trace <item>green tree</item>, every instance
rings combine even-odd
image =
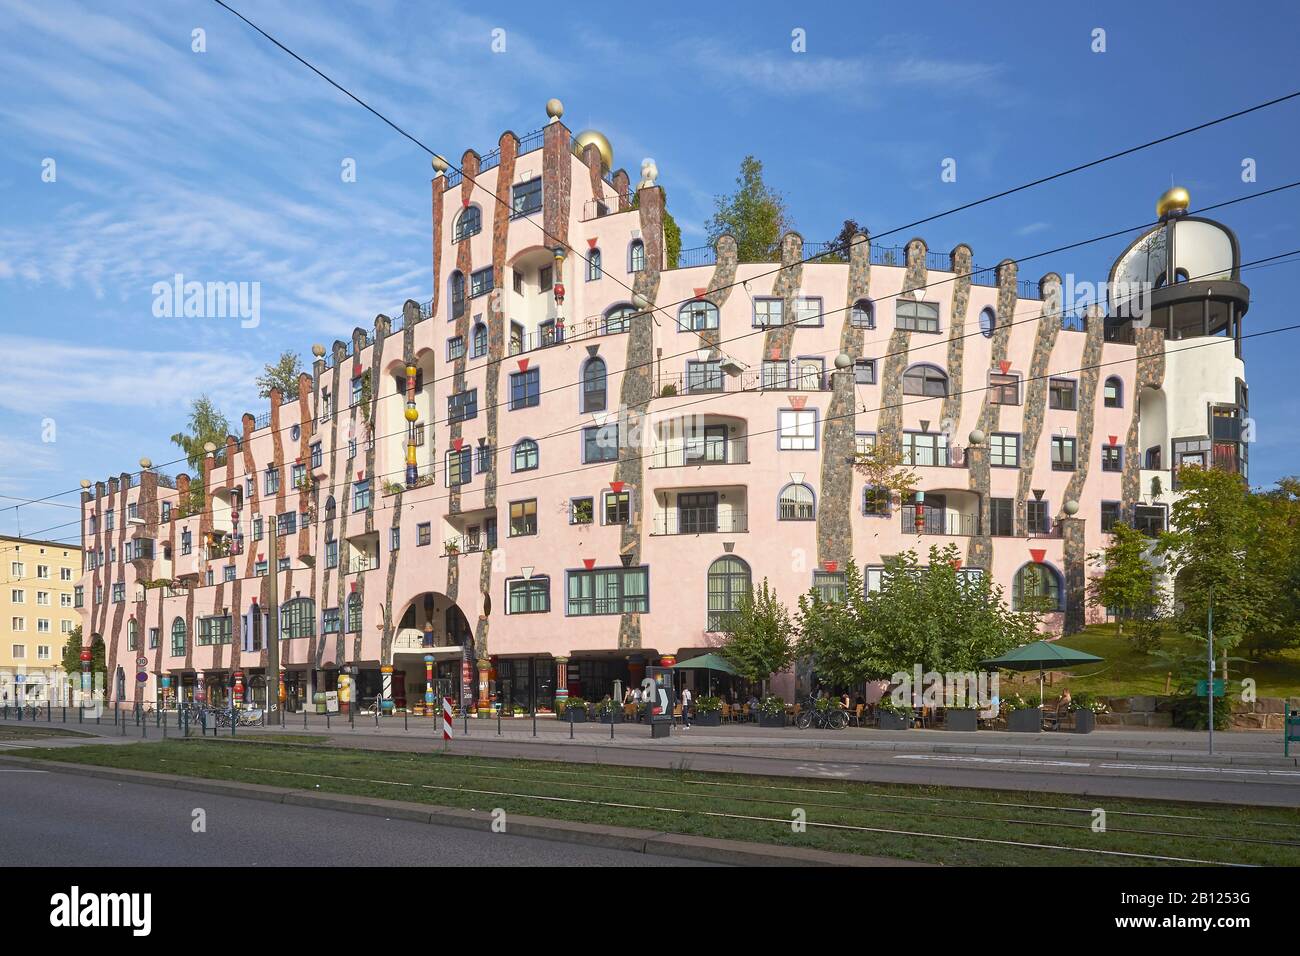
[[[1300,644],[1300,478],[1290,477],[1279,480],[1275,489],[1253,496],[1258,534],[1247,559],[1250,575],[1263,577],[1268,583],[1265,611],[1242,643],[1242,649],[1256,655],[1271,655]]]
[[[1118,633],[1122,635],[1125,620],[1150,617],[1158,603],[1156,570],[1145,554],[1152,543],[1145,535],[1123,523],[1112,525],[1110,543],[1104,550],[1089,555],[1089,561],[1102,569],[1102,575],[1091,580],[1088,586],[1089,597],[1094,605],[1118,610]]]
[[[855,234],[867,235],[867,230],[859,225],[856,220],[845,219],[838,235],[830,242],[833,250],[822,254],[816,261],[827,263],[847,263],[850,259],[851,248]]]
[[[279,388],[283,396],[298,396],[299,378],[302,371],[300,357],[294,351],[284,351],[275,364],[265,364],[264,373],[255,379],[261,398],[270,398],[271,388]]]
[[[1270,600],[1277,572],[1254,560],[1260,545],[1259,506],[1242,476],[1224,471],[1185,466],[1179,470],[1179,494],[1171,507],[1168,531],[1161,535],[1155,551],[1166,559],[1166,570],[1176,580],[1174,617],[1181,630],[1206,639],[1210,609],[1213,603],[1215,644],[1226,654],[1257,628],[1269,629],[1276,608]]]
[[[800,596],[796,613],[797,652],[800,657],[813,661],[818,677],[825,683],[840,686],[852,686],[887,675],[881,672],[870,630],[865,624],[862,575],[856,563],[850,559],[844,570],[845,598],[841,601],[825,601],[815,587]]]
[[[751,593],[740,597],[737,609],[724,619],[725,635],[719,651],[735,668],[742,677],[751,682],[761,682],[765,696],[769,676],[787,670],[794,658],[790,613],[765,578],[759,587],[751,589]]]
[[[68,639],[62,652],[61,665],[64,671],[71,677],[75,677],[81,673],[81,658],[83,638],[81,625],[77,625],[69,634]],[[102,638],[97,638],[92,642],[91,651],[92,655],[91,664],[92,673],[102,673],[105,668],[105,647]]]
[[[739,260],[743,262],[764,262],[779,259],[781,236],[793,227],[783,196],[768,186],[763,179],[762,162],[749,154],[742,160],[735,193],[715,196],[715,213],[706,225],[707,241],[713,245],[722,234],[730,234],[737,242]]]
[[[205,501],[202,477],[205,453],[204,446],[210,442],[217,446],[216,461],[224,462],[226,440],[230,432],[229,422],[206,394],[192,401],[187,431],[174,434],[170,440],[184,451],[192,473],[190,488],[190,499],[186,507],[191,514],[202,510]]]

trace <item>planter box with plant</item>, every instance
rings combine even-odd
[[[580,723],[585,723],[587,720],[586,703],[584,699],[576,697],[570,697],[565,701],[563,712],[559,714],[559,718],[565,722]]]
[[[759,726],[765,728],[782,728],[786,726],[786,715],[784,699],[778,696],[772,695],[763,699],[759,708]]]
[[[1036,706],[1034,707],[1018,708],[1009,712],[1007,718],[1009,731],[1025,733],[1040,733],[1042,728],[1042,710]]]
[[[878,728],[882,730],[907,730],[911,728],[913,717],[911,709],[902,707],[894,702],[891,697],[883,697],[877,706],[878,722]]]
[[[622,706],[616,702],[611,700],[603,700],[596,705],[596,709],[600,722],[606,724],[623,722],[624,718],[623,713]]]
[[[944,729],[952,731],[973,732],[978,730],[978,719],[979,711],[972,708],[946,708],[944,712]]]
[[[712,727],[721,726],[721,709],[722,703],[721,698],[714,696],[699,697],[693,708],[692,722],[700,726]]]

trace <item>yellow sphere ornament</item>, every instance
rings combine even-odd
[[[419,416],[418,409],[413,405],[408,405],[404,413],[405,417],[408,422],[413,422],[417,421]]]
[[[1156,210],[1158,217],[1163,218],[1173,212],[1187,210],[1190,204],[1190,196],[1188,190],[1183,187],[1175,186],[1164,192],[1157,201]]]

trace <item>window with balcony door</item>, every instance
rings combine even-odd
[[[718,518],[718,505],[719,497],[717,492],[700,492],[698,493],[679,493],[676,498],[677,518],[677,526],[676,533],[686,534],[713,533],[719,531]]]
[[[733,555],[726,555],[715,560],[710,566],[707,573],[707,614],[706,631],[719,632],[729,628],[729,621],[741,608],[743,600],[751,595],[752,577],[749,565],[742,559]]]

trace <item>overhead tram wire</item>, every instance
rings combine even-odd
[[[993,386],[985,385],[962,390],[945,396],[914,396],[913,400],[881,405],[871,408],[864,407],[838,415],[823,416],[821,420],[825,422],[854,417],[859,413],[877,412],[940,400],[955,395],[969,395],[987,391]],[[523,484],[547,478],[567,476],[610,466],[612,461],[601,461],[555,472],[548,472],[506,482],[499,482],[496,487],[500,488]],[[1138,355],[1131,356],[1070,369],[1060,369],[1045,372],[1041,375],[1027,377],[1022,381],[1027,382],[1044,380],[1063,375],[1075,374],[1094,369],[1101,369],[1138,361]],[[1300,330],[1300,323],[1263,330],[1242,335],[1241,340],[1253,339],[1286,332]],[[1226,344],[1235,340],[1222,337],[1208,337],[1206,341],[1183,347],[1180,352]],[[449,499],[453,493],[423,497],[417,502],[403,502],[407,507]],[[780,432],[778,427],[746,432],[746,438]],[[34,534],[42,535],[50,531],[80,523],[79,521],[69,521],[44,529]],[[625,461],[643,460],[652,456],[653,451],[621,459]],[[1285,256],[1300,255],[1300,249],[1278,254],[1268,259],[1279,259]],[[405,473],[402,469],[373,476],[378,478]],[[369,509],[374,512],[393,510],[393,504]],[[700,400],[705,401],[715,399],[717,395],[710,395]],[[324,519],[317,519],[312,525],[324,524]],[[298,524],[294,534],[305,525]],[[494,449],[494,453],[499,454],[503,449]],[[338,484],[330,484],[330,488],[338,487]]]
[[[1019,264],[1049,255],[1112,238],[1130,232],[1160,224],[1160,219],[1114,231],[1007,261]],[[1238,197],[1197,209],[1195,213],[1205,213],[1239,203],[1263,197],[1300,186],[1300,180],[1260,192]],[[21,507],[48,502],[55,498],[77,493],[83,489],[75,488],[51,494],[39,499],[30,499],[17,504],[0,507],[0,513],[7,510],[17,510]],[[625,367],[606,374],[617,375],[653,365],[665,358],[674,358],[692,354],[698,350],[688,349],[652,360]],[[908,352],[941,346],[955,340],[973,337],[978,333],[973,331],[956,338],[945,338],[920,344],[903,351]],[[758,328],[719,340],[717,345],[738,340],[765,333],[771,328],[780,328],[780,326]],[[930,288],[973,276],[975,272],[959,274],[927,284],[926,288]],[[1259,267],[1273,259],[1279,259],[1291,253],[1285,253],[1239,265],[1240,269]],[[579,387],[582,383],[578,381],[546,389],[542,394],[548,394],[570,387]],[[854,307],[850,305],[822,312],[823,317],[838,314],[849,310]],[[872,298],[873,303],[899,298],[903,292]],[[399,392],[386,395],[377,396],[371,400],[375,402],[393,398],[405,398]],[[161,468],[187,461],[186,455],[163,463],[155,467]],[[1023,320],[1014,320],[1007,325],[1015,325],[1025,321],[1036,321],[1042,317],[1029,315]],[[582,339],[579,335],[555,344],[570,345]],[[454,374],[434,378],[429,384],[433,384],[454,378]],[[886,341],[887,338],[878,338],[864,343],[863,348]],[[372,441],[406,433],[398,432],[391,435],[377,436]],[[901,353],[887,353],[876,358],[881,360]],[[279,427],[280,432],[288,431],[294,424]],[[508,402],[497,402],[495,407],[508,406]],[[441,419],[424,424],[440,424],[446,421]],[[502,363],[513,356],[508,356],[496,361]],[[141,472],[128,472],[134,477]],[[722,398],[726,392],[712,397]],[[823,357],[831,353],[820,353]],[[717,347],[711,344],[711,348]]]

